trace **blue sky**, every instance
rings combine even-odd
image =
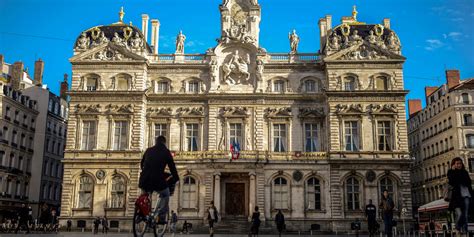
[[[333,26],[339,25],[341,16],[350,16],[354,3],[359,11],[358,20],[368,23],[380,23],[384,17],[391,18],[391,28],[396,31],[402,41],[402,52],[407,58],[404,68],[405,88],[411,91],[407,98],[424,98],[424,86],[445,83],[444,69],[460,69],[462,78],[474,78],[474,26],[470,23],[474,22],[474,0],[339,0],[259,0],[262,10],[260,44],[270,52],[289,52],[287,33],[294,28],[301,38],[299,52],[316,52],[319,48],[319,38],[318,19],[328,14],[333,15]],[[42,58],[45,63],[44,80],[55,94],[59,91],[59,85],[64,73],[70,74],[71,68],[68,60],[72,55],[74,41],[82,31],[94,26],[109,24],[118,21],[117,13],[122,5],[125,9],[125,21],[141,27],[141,13],[147,13],[152,18],[157,18],[161,21],[160,38],[160,53],[174,53],[174,38],[181,29],[187,37],[185,52],[190,53],[204,53],[207,48],[215,46],[215,40],[220,34],[220,17],[218,6],[222,0],[50,0],[0,0],[0,53],[4,55],[6,62],[23,61],[32,73],[35,58]]]

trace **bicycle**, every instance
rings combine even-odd
[[[133,220],[133,233],[134,237],[143,237],[147,233],[152,233],[156,237],[163,237],[168,227],[170,221],[169,208],[167,207],[164,215],[160,216],[160,218],[165,218],[158,221],[160,222],[156,222],[156,216],[158,213],[156,210],[159,206],[161,200],[161,196],[158,199],[154,210],[152,210],[151,203],[152,192],[145,192],[138,197],[135,203],[135,206]],[[172,178],[171,174],[165,173],[169,189],[170,197],[173,195],[176,184],[171,182]]]

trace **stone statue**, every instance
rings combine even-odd
[[[244,80],[248,80],[250,76],[250,74],[248,71],[248,64],[250,64],[250,61],[248,53],[245,59],[240,56],[238,50],[236,50],[232,55],[231,59],[227,62],[228,63],[223,64],[222,68],[224,73],[223,80],[228,84],[236,84],[238,81],[230,77],[232,75],[230,74],[235,74],[239,76],[245,76]]]
[[[338,33],[334,32],[333,32],[329,39],[329,48],[333,50],[338,50],[340,49],[340,45],[341,37],[336,34]]]
[[[131,40],[131,48],[135,50],[138,50],[142,48],[143,46],[143,42],[138,33],[139,32],[135,32],[135,34],[133,38]]]
[[[183,33],[182,35],[182,31],[180,31],[176,38],[176,52],[174,53],[179,54],[183,54],[184,52],[184,42],[186,39],[186,37]]]
[[[117,32],[115,32],[114,35],[113,39],[112,37],[112,42],[117,45],[120,46],[125,47],[127,46],[123,39],[121,38]]]
[[[291,33],[289,33],[289,37],[290,43],[291,53],[296,53],[297,51],[298,46],[299,42],[299,40],[300,40],[298,35],[296,34],[296,30],[292,30],[294,31]]]
[[[105,44],[109,42],[109,41],[105,36],[104,32],[101,32],[99,37],[98,40],[99,44]]]
[[[361,35],[360,37],[358,34],[358,30],[354,30],[352,34],[349,38],[350,45],[354,45],[362,41]]]
[[[393,31],[392,31],[387,38],[387,45],[388,49],[395,51],[399,51],[400,49],[400,43],[397,37]]]
[[[375,36],[373,30],[371,30],[370,29],[369,34],[366,38],[367,41],[371,44],[376,44],[377,40],[377,36]]]
[[[211,80],[214,81],[215,81],[218,76],[218,68],[217,61],[214,59],[213,59],[210,64],[210,70]]]
[[[257,62],[256,72],[257,78],[258,80],[262,80],[263,77],[264,65],[263,61],[260,59],[258,59]]]
[[[87,37],[85,32],[83,32],[78,40],[77,44],[76,49],[85,49],[89,48],[90,42],[90,41],[89,37]]]

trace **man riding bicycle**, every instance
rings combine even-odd
[[[155,146],[148,148],[145,152],[141,161],[141,168],[142,170],[139,181],[139,188],[148,193],[156,192],[159,194],[160,200],[157,204],[157,208],[155,210],[155,214],[158,218],[157,224],[166,224],[166,214],[168,214],[170,193],[170,185],[173,185],[180,180],[171,153],[166,146],[166,138],[162,136],[157,137]],[[167,165],[171,173],[171,176],[164,171]]]

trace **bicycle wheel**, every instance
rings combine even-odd
[[[141,215],[137,207],[135,207],[133,219],[133,233],[134,237],[143,237],[147,231],[149,227],[149,225],[146,216]]]
[[[165,233],[168,228],[169,220],[169,212],[168,210],[164,216],[166,221],[158,223],[155,224],[153,229],[155,237],[160,237],[164,236]]]

